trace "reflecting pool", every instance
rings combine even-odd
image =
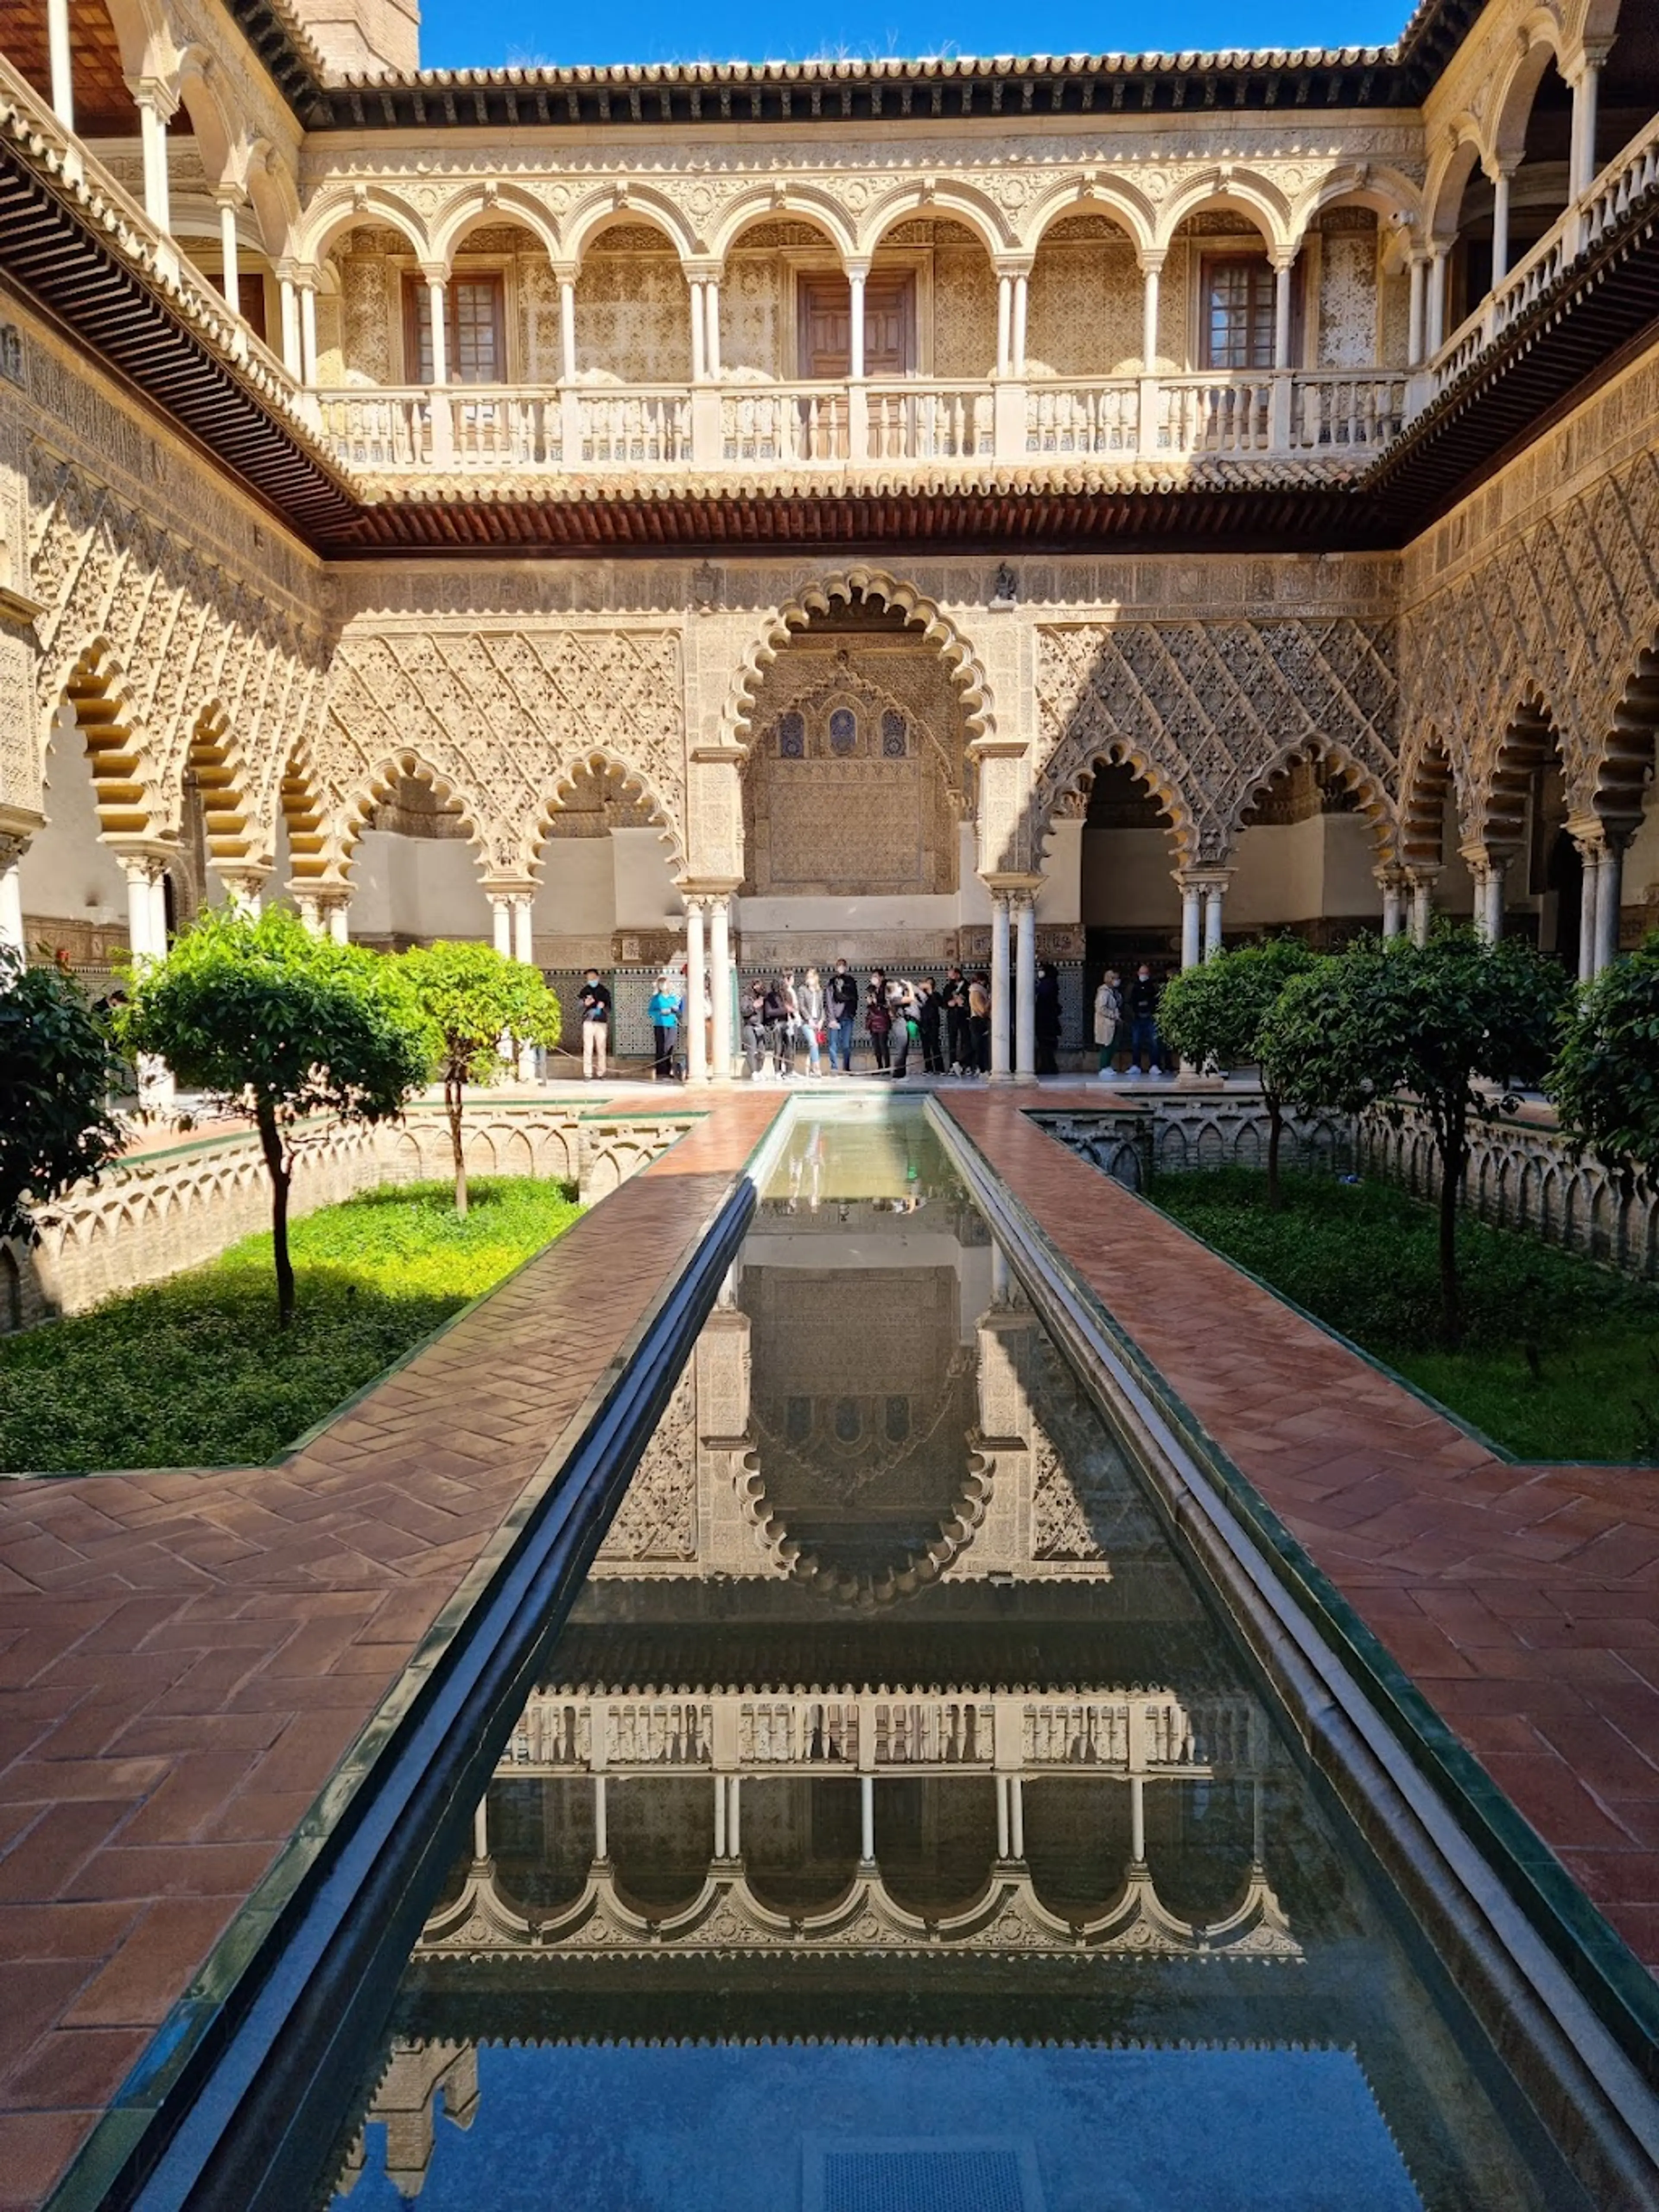
[[[413,2202],[435,2212],[1291,2212],[1576,2207],[1584,2202],[1369,1863],[1291,1753],[1292,1738],[1025,1299],[921,1116],[847,1104],[798,1114],[744,1247],[498,1770],[407,1969],[387,2040],[363,2075],[357,2125],[319,2200],[373,2212]]]

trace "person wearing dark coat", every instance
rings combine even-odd
[[[1036,1072],[1038,1076],[1059,1074],[1057,1054],[1061,1026],[1061,1015],[1059,978],[1051,963],[1042,961],[1038,963],[1034,996],[1036,1057]]]

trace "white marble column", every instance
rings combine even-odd
[[[299,299],[301,354],[301,380],[308,389],[314,389],[317,383],[317,362],[318,353],[316,311],[317,282],[314,272],[304,272],[296,280]]]
[[[149,941],[155,957],[164,960],[168,950],[166,890],[167,872],[165,865],[157,865],[153,869],[149,887],[150,913]]]
[[[1024,1821],[1023,1776],[1016,1773],[1008,1777],[1011,1852],[1014,1861],[1023,1863],[1025,1856]]]
[[[340,896],[328,904],[326,914],[328,933],[335,942],[343,945],[349,942],[349,897]]]
[[[1478,933],[1488,943],[1497,943],[1503,936],[1507,855],[1465,853],[1475,885],[1475,922]]]
[[[1029,288],[1029,273],[1022,270],[1015,273],[1013,285],[1012,322],[1011,339],[1011,365],[1012,375],[1022,379],[1026,372],[1026,349]]]
[[[850,307],[849,343],[849,377],[852,381],[861,381],[866,374],[866,347],[865,305],[866,270],[860,265],[848,270]]]
[[[1227,878],[1218,877],[1208,879],[1204,887],[1205,908],[1204,928],[1204,958],[1207,961],[1221,951],[1224,946],[1223,920]]]
[[[1510,257],[1509,248],[1511,173],[1500,166],[1493,179],[1493,222],[1492,287],[1495,290],[1508,273]]]
[[[1274,263],[1275,290],[1274,319],[1274,368],[1280,372],[1291,369],[1292,288],[1294,259],[1276,259]]]
[[[1446,266],[1449,246],[1445,241],[1436,241],[1431,247],[1426,281],[1427,291],[1425,315],[1425,357],[1431,360],[1438,353],[1445,337]]]
[[[72,131],[75,127],[72,59],[69,0],[47,0],[47,24],[51,94],[53,112],[64,129]]]
[[[1413,942],[1419,946],[1427,945],[1432,927],[1433,912],[1434,873],[1427,871],[1419,872],[1410,872],[1411,896],[1410,933]]]
[[[222,272],[222,287],[228,308],[234,313],[240,314],[237,214],[241,198],[240,190],[222,187],[215,195],[219,212]]]
[[[710,381],[718,381],[720,371],[720,284],[717,277],[711,276],[705,278],[703,290],[705,317],[705,369]]]
[[[1143,279],[1143,320],[1140,373],[1145,377],[1155,374],[1159,349],[1160,284],[1163,257],[1144,257],[1141,263]]]
[[[1200,965],[1202,955],[1202,887],[1199,881],[1179,878],[1182,898],[1182,969],[1186,969]]]
[[[1030,891],[1014,893],[1012,900],[1016,930],[1015,1007],[1016,1024],[1015,1079],[1028,1084],[1036,1081],[1036,969],[1035,898]]]
[[[297,382],[301,380],[301,362],[299,313],[296,290],[291,270],[278,266],[278,273],[282,357],[284,368]]]
[[[710,985],[712,995],[712,1052],[714,1080],[724,1083],[732,1079],[733,1053],[732,972],[730,942],[730,896],[718,895],[709,900],[710,960]]]
[[[1596,972],[1596,957],[1599,876],[1603,851],[1599,835],[1575,839],[1582,865],[1578,977],[1581,981],[1592,981]]]
[[[706,1084],[709,1075],[708,1042],[704,1014],[708,974],[705,951],[704,924],[705,902],[699,896],[686,898],[687,929],[686,994],[684,1018],[685,1028],[687,1078],[693,1084]]]
[[[876,1865],[873,1816],[873,1775],[866,1772],[860,1775],[860,1867],[870,1869]]]
[[[135,961],[164,958],[167,948],[165,913],[165,861],[152,856],[134,856],[123,861],[128,891],[130,951]],[[165,1061],[154,1055],[141,1055],[137,1067],[139,1104],[145,1109],[164,1109],[174,1097],[174,1083]]]
[[[26,950],[21,885],[21,861],[30,841],[27,837],[13,835],[0,835],[0,943],[21,951]]]
[[[560,311],[561,362],[562,380],[567,384],[574,382],[577,374],[577,360],[575,324],[575,281],[574,276],[562,276],[558,281]]]
[[[512,900],[513,926],[513,957],[526,966],[535,967],[532,924],[533,893],[520,892]],[[538,1078],[538,1047],[524,1042],[520,1048],[517,1073],[520,1083],[534,1083]]]
[[[1398,868],[1386,867],[1376,871],[1376,879],[1382,892],[1382,934],[1386,940],[1398,938],[1405,933],[1407,891],[1404,880]]]
[[[1144,1777],[1137,1772],[1130,1777],[1131,1802],[1131,1862],[1136,1868],[1145,1868],[1146,1861]]]
[[[594,1856],[597,1863],[608,1863],[608,1832],[605,1774],[601,1772],[593,1776],[593,1811],[595,1843]]]
[[[1000,890],[992,891],[991,1058],[990,1081],[1005,1083],[1010,1079],[1009,1000],[1010,997],[1010,921],[1008,894]]]
[[[706,328],[702,277],[694,276],[688,280],[690,296],[691,351],[691,377],[695,385],[705,381],[705,343]]]
[[[512,900],[509,894],[491,891],[488,896],[491,911],[493,945],[495,952],[504,957],[511,957],[513,950],[512,933],[513,929]]]
[[[1569,199],[1575,202],[1583,196],[1596,174],[1595,148],[1599,78],[1606,52],[1587,47],[1583,63],[1571,79],[1572,105],[1571,131]]]
[[[1596,877],[1595,975],[1600,975],[1619,956],[1622,884],[1623,839],[1611,831],[1605,833],[1601,857]]]
[[[128,87],[141,118],[143,198],[146,215],[160,231],[170,233],[170,205],[166,129],[178,106],[178,95],[160,79],[148,76],[127,79]]]
[[[1407,361],[1410,367],[1415,368],[1424,357],[1425,280],[1428,261],[1423,253],[1414,251],[1409,255],[1408,269],[1409,274]]]
[[[1010,374],[1012,360],[1012,276],[1008,272],[1000,272],[998,280],[997,374],[1004,377]]]

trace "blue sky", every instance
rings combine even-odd
[[[1008,52],[1211,49],[1243,44],[1259,46],[1385,43],[1399,33],[1413,0],[1261,0],[1247,10],[1221,0],[1162,0],[1162,4],[1127,4],[1126,0],[1049,0],[1042,9],[1012,10],[988,0],[953,0],[949,7],[893,0],[823,0],[798,12],[741,0],[639,0],[628,6],[556,7],[545,0],[500,0],[481,13],[476,0],[423,0],[421,45],[422,64],[434,67],[679,60],[777,59],[945,52],[986,55]]]

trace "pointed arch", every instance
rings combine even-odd
[[[1652,643],[1639,653],[1622,690],[1591,772],[1591,804],[1597,815],[1620,827],[1632,830],[1642,819],[1649,785],[1654,775],[1659,732],[1659,632]]]
[[[308,743],[302,741],[293,749],[283,769],[279,790],[279,807],[287,830],[291,881],[313,886],[333,874],[334,854],[322,783],[316,772]]]
[[[1444,810],[1447,795],[1456,789],[1451,755],[1437,732],[1431,728],[1402,768],[1397,843],[1399,860],[1408,869],[1437,870],[1444,861]]]
[[[1336,769],[1345,787],[1358,797],[1359,811],[1370,824],[1379,865],[1391,864],[1396,858],[1395,811],[1391,798],[1374,770],[1358,759],[1340,741],[1320,732],[1285,747],[1263,768],[1241,794],[1225,826],[1227,843],[1232,846],[1244,826],[1246,817],[1275,781],[1300,761],[1329,764]]]
[[[849,605],[859,596],[896,610],[940,650],[959,692],[969,744],[988,740],[995,734],[994,712],[989,684],[981,662],[949,617],[913,586],[882,571],[860,566],[822,579],[805,587],[766,617],[761,633],[744,653],[722,711],[720,731],[722,743],[747,752],[750,720],[762,674],[795,632],[805,628],[814,615],[826,615],[837,602]]]
[[[65,702],[72,708],[87,748],[92,772],[100,833],[109,838],[143,838],[158,834],[160,812],[154,769],[132,685],[109,640],[100,635],[82,649],[70,663],[52,703],[53,712]]]
[[[1484,775],[1472,795],[1470,834],[1494,854],[1518,851],[1524,839],[1528,799],[1534,775],[1553,758],[1565,760],[1559,725],[1540,690],[1529,684],[1503,720],[1503,734]]]
[[[1061,744],[1045,769],[1033,793],[1033,848],[1045,858],[1055,821],[1071,811],[1085,811],[1097,771],[1103,767],[1126,767],[1158,801],[1168,819],[1178,866],[1197,866],[1201,857],[1200,826],[1186,794],[1151,754],[1144,750],[1126,733],[1081,744]]]
[[[536,871],[541,866],[553,819],[565,804],[564,794],[572,794],[584,772],[592,773],[603,782],[617,780],[625,799],[645,804],[672,853],[674,867],[684,867],[684,839],[672,811],[656,789],[648,774],[609,747],[592,744],[560,763],[544,781],[526,841],[525,860],[528,870]]]
[[[201,710],[191,730],[184,762],[185,774],[194,773],[202,807],[207,860],[215,869],[257,865],[270,857],[261,850],[252,779],[243,747],[234,732],[227,709],[216,697]],[[167,836],[176,836],[181,823],[171,817],[165,826]],[[183,788],[181,776],[177,806],[168,810],[171,817],[182,811]]]
[[[481,868],[489,866],[489,854],[481,827],[484,811],[472,794],[462,791],[416,750],[407,747],[384,757],[343,800],[339,811],[339,866],[343,875],[352,868],[360,839],[377,806],[392,796],[399,780],[407,777],[428,785],[441,803],[457,807]]]

